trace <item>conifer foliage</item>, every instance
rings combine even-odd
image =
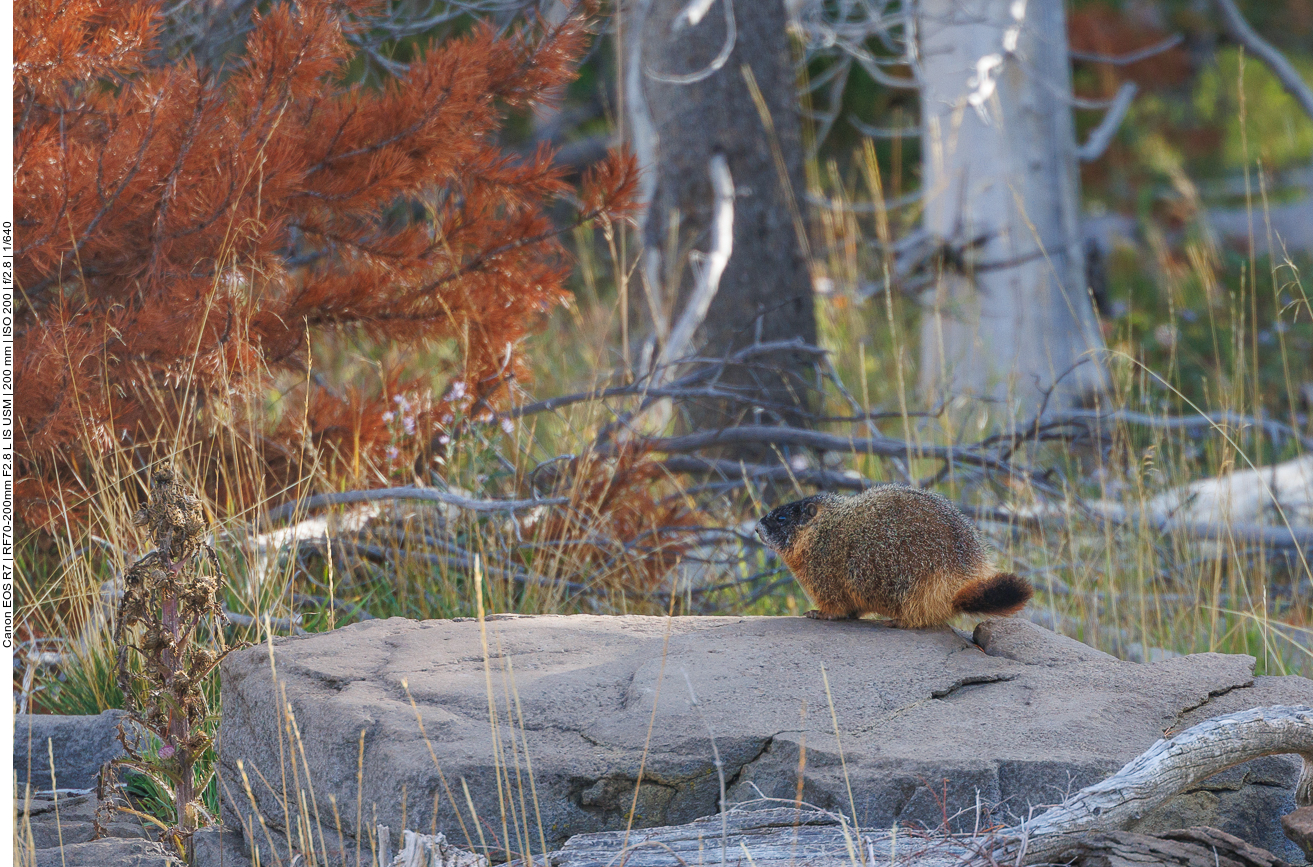
[[[18,494],[31,519],[49,515],[56,494],[96,452],[151,442],[168,418],[216,406],[282,371],[306,369],[308,346],[318,335],[335,330],[414,345],[448,338],[459,347],[459,378],[484,406],[509,377],[523,373],[517,346],[542,313],[565,300],[566,259],[546,207],[562,197],[576,204],[578,222],[620,218],[628,209],[637,173],[631,158],[615,153],[573,190],[545,149],[525,160],[503,151],[497,136],[508,111],[523,109],[569,80],[590,33],[583,17],[552,28],[530,23],[500,35],[487,26],[426,49],[399,76],[378,87],[351,81],[351,35],[367,27],[374,0],[301,0],[260,5],[242,53],[222,72],[159,52],[160,8],[142,0],[17,0],[15,7],[15,201],[21,313],[16,341],[17,398],[23,471]],[[337,436],[367,450],[387,406],[316,392],[295,443]]]

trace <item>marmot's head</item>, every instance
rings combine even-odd
[[[819,494],[778,507],[761,519],[757,524],[756,533],[763,543],[776,552],[785,553],[789,551],[798,533],[805,527],[825,508],[833,501],[834,496],[830,494]]]

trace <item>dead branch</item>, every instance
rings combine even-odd
[[[1020,477],[1041,487],[1048,487],[1025,468],[1017,467],[988,455],[981,454],[971,448],[913,444],[896,438],[877,436],[862,438],[848,437],[786,426],[747,425],[741,427],[699,432],[677,436],[648,438],[641,441],[647,450],[668,454],[689,453],[727,445],[763,444],[809,448],[824,451],[898,458],[916,457],[931,458],[977,466]]]
[[[459,495],[433,488],[406,486],[385,489],[349,491],[317,495],[287,503],[269,511],[266,520],[271,523],[289,519],[293,516],[328,506],[353,504],[383,500],[409,500],[439,503],[468,511],[484,513],[499,513],[525,511],[542,506],[563,505],[569,501],[565,498],[522,499],[517,500],[479,499]]]
[[[1216,0],[1216,4],[1227,32],[1231,37],[1260,59],[1276,77],[1286,91],[1297,101],[1308,116],[1313,119],[1313,91],[1290,62],[1273,46],[1256,33],[1244,18],[1233,0]]]
[[[1270,419],[1225,412],[1177,416],[1160,416],[1128,410],[1105,411],[1077,409],[1049,412],[1041,421],[1043,430],[1054,430],[1061,427],[1101,427],[1105,429],[1117,424],[1168,430],[1189,430],[1212,429],[1223,426],[1242,429],[1250,428],[1262,430],[1273,441],[1297,440],[1305,449],[1313,450],[1313,437],[1304,436],[1289,425]]]
[[[710,161],[709,171],[715,196],[711,246],[697,274],[696,285],[676,325],[671,329],[669,337],[657,360],[653,384],[660,385],[672,369],[671,361],[685,354],[696,332],[702,325],[719,288],[720,280],[732,253],[735,185],[726,160],[722,154],[714,154]],[[731,0],[725,0],[724,5],[728,16],[733,5]]]
[[[734,399],[736,394],[724,386],[701,393],[694,386],[717,378],[734,365],[751,365],[755,359],[781,352],[794,352],[824,357],[829,351],[796,339],[767,342],[750,345],[725,357],[709,358],[696,355],[672,360],[670,365],[693,367],[689,373],[660,388],[654,386],[652,377],[656,370],[628,385],[603,387],[528,403],[507,411],[503,416],[513,419],[563,408],[574,404],[627,396],[639,396],[654,400],[663,398],[708,397],[719,399]]]
[[[454,544],[430,538],[424,539],[425,543],[442,553],[434,553],[421,549],[406,549],[395,555],[383,547],[354,541],[336,540],[332,543],[333,556],[339,563],[349,563],[352,559],[365,560],[395,568],[399,559],[423,562],[440,569],[454,569],[471,573],[478,555]],[[485,557],[480,567],[486,574],[499,576],[521,588],[528,586],[561,590],[576,596],[588,593],[592,588],[575,582],[548,579],[511,566],[502,566],[491,563]]]
[[[657,81],[679,85],[689,85],[705,80],[724,66],[732,53],[737,40],[737,28],[734,16],[732,0],[724,0],[723,4],[726,32],[726,37],[715,58],[703,68],[695,72],[684,74],[665,74],[657,72],[649,66],[645,68],[645,75]],[[714,0],[694,0],[671,22],[671,30],[676,33],[688,26],[696,26],[703,18]]]
[[[1074,60],[1117,66],[1127,66],[1152,57],[1169,50],[1184,41],[1184,35],[1177,33],[1159,42],[1141,49],[1118,55],[1110,55],[1073,50],[1069,50],[1069,56]]]
[[[783,484],[796,483],[831,490],[846,490],[859,491],[871,487],[874,483],[855,473],[821,469],[809,469],[796,470],[782,465],[752,464],[725,459],[719,459],[688,455],[673,455],[661,461],[660,466],[672,473],[711,474],[719,476],[726,482],[738,487],[749,482]]]
[[[258,624],[271,631],[280,630],[293,634],[307,634],[301,626],[301,616],[297,613],[288,618],[277,618],[265,616],[260,617],[232,612],[225,610],[225,616],[233,625],[244,628],[249,628]]]
[[[1247,710],[1210,719],[1157,743],[1110,778],[1081,790],[1071,798],[1039,816],[999,832],[990,855],[996,862],[1034,864],[1061,861],[1057,854],[1071,846],[1074,834],[1122,831],[1171,798],[1226,769],[1262,756],[1294,753],[1303,757],[1303,768],[1295,792],[1296,803],[1302,806],[1313,804],[1313,707],[1276,706]]]
[[[1093,162],[1103,155],[1125,116],[1138,90],[1137,86],[1132,82],[1124,82],[1114,97],[1112,104],[1100,122],[1090,134],[1086,142],[1077,148],[1077,158],[1083,162]]]

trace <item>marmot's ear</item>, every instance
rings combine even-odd
[[[806,504],[804,511],[807,517],[810,518],[814,518],[818,512],[818,508],[816,502],[810,502]]]

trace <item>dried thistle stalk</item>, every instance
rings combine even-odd
[[[120,727],[119,738],[127,754],[113,764],[131,768],[155,780],[174,796],[175,823],[163,832],[190,861],[191,835],[205,816],[200,797],[208,780],[198,779],[197,761],[212,744],[204,726],[211,713],[203,689],[204,681],[230,649],[223,645],[224,613],[216,595],[220,585],[219,574],[201,574],[204,565],[221,570],[216,553],[205,540],[205,519],[200,500],[166,467],[153,472],[150,500],[133,518],[135,524],[146,527],[156,548],[128,568],[116,616],[117,677],[125,698],[130,724]],[[211,634],[219,646],[213,649],[197,644],[197,631],[207,617],[212,618]],[[133,650],[141,660],[144,689],[136,687],[128,653]],[[156,758],[149,755],[141,734],[148,731],[161,742]],[[136,644],[132,642],[132,628],[140,627]]]

